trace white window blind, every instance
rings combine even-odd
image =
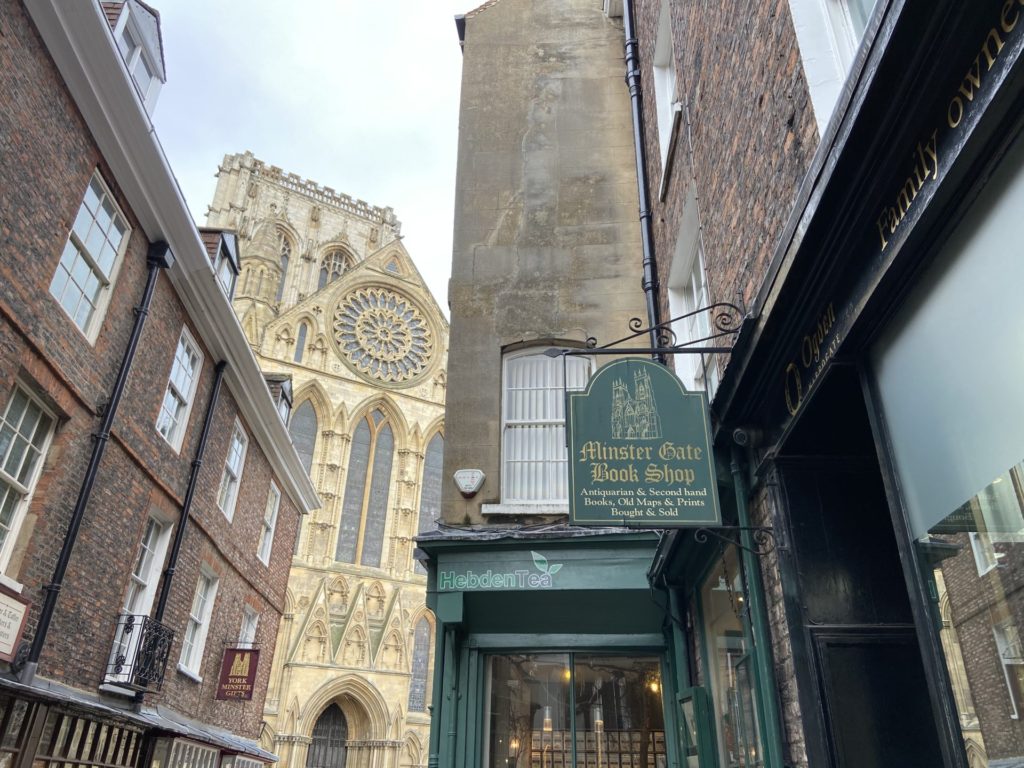
[[[565,390],[579,390],[585,387],[591,371],[591,360],[579,357],[566,357],[564,361],[566,379],[563,387],[563,360],[538,353],[508,355],[504,361],[503,406],[503,490],[502,499],[504,503],[567,503],[567,452],[565,434]]]

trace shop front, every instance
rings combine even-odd
[[[780,680],[790,754],[814,766],[954,766],[976,768],[1024,765],[1024,650],[1020,641],[1024,609],[1024,315],[1019,288],[1024,280],[1020,225],[1024,204],[1024,65],[1024,5],[1003,1],[979,3],[892,4],[880,16],[870,54],[842,117],[831,126],[788,239],[758,301],[758,321],[741,337],[717,401],[725,423],[751,440],[747,455],[753,520],[773,527],[778,546],[762,570],[768,597],[779,602],[771,614],[776,669],[792,669],[792,685]]]
[[[554,524],[533,529],[435,532],[420,536],[419,546],[428,557],[428,603],[438,621],[431,738],[432,765],[500,768],[567,768],[571,766],[653,768],[679,764],[675,737],[679,721],[670,702],[677,702],[671,633],[664,632],[665,608],[648,586],[647,573],[659,538],[656,533],[603,528],[587,529]]]

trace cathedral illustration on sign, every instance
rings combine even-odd
[[[649,375],[645,370],[637,370],[634,375],[634,392],[630,393],[626,383],[621,379],[616,379],[612,385],[612,414],[611,419],[612,433],[613,439],[631,439],[652,440],[661,438],[661,424],[656,405]]]
[[[317,489],[323,506],[301,520],[265,706],[263,747],[281,756],[280,768],[302,768],[332,763],[341,744],[351,765],[414,768],[426,766],[434,620],[425,606],[426,571],[413,559],[413,536],[434,524],[440,509],[448,324],[402,242],[400,223],[391,208],[374,206],[264,163],[248,153],[225,156],[208,216],[208,225],[234,229],[238,234],[241,272],[232,304],[262,369],[281,387],[292,386],[291,416],[282,411],[296,448]]]

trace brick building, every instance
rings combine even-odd
[[[158,14],[143,2],[5,2],[0,47],[0,474],[0,580],[5,619],[0,653],[11,665],[0,677],[2,749],[11,765],[250,765],[275,759],[257,746],[276,635],[285,607],[287,577],[299,519],[319,502],[288,436],[289,383],[275,378],[272,395],[230,306],[239,267],[236,237],[230,231],[196,230],[148,118],[165,77]],[[224,658],[231,674],[219,685]]]
[[[493,0],[456,20],[464,49],[445,474],[463,470],[466,486],[444,496],[445,530],[418,539],[429,561],[428,602],[438,613],[438,669],[431,751],[441,765],[528,765],[851,766],[1017,766],[1024,755],[1020,718],[1024,673],[1019,570],[1024,514],[1020,345],[1024,322],[1013,288],[1022,271],[1014,243],[1022,203],[1023,10],[1019,1],[955,2],[800,0],[743,6],[658,0],[548,4]],[[609,362],[602,347],[631,333],[660,347],[685,388],[708,394],[723,521],[704,530],[625,531],[569,524],[560,396]],[[640,216],[620,219],[606,183],[610,177],[636,185]],[[572,364],[543,376],[550,347]],[[647,595],[636,594],[638,561],[645,559]],[[551,435],[547,444],[520,438],[523,428]],[[586,247],[615,242],[603,259]],[[620,309],[642,318],[627,326]]]

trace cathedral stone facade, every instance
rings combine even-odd
[[[241,270],[234,306],[262,369],[291,379],[293,406],[289,430],[324,504],[303,520],[291,571],[286,612],[278,638],[265,712],[264,746],[280,755],[284,768],[331,763],[360,768],[396,768],[426,765],[434,620],[424,606],[426,573],[413,559],[414,535],[432,525],[439,514],[448,324],[401,242],[400,223],[391,208],[378,208],[269,166],[247,153],[224,158],[207,224],[238,232]]]

